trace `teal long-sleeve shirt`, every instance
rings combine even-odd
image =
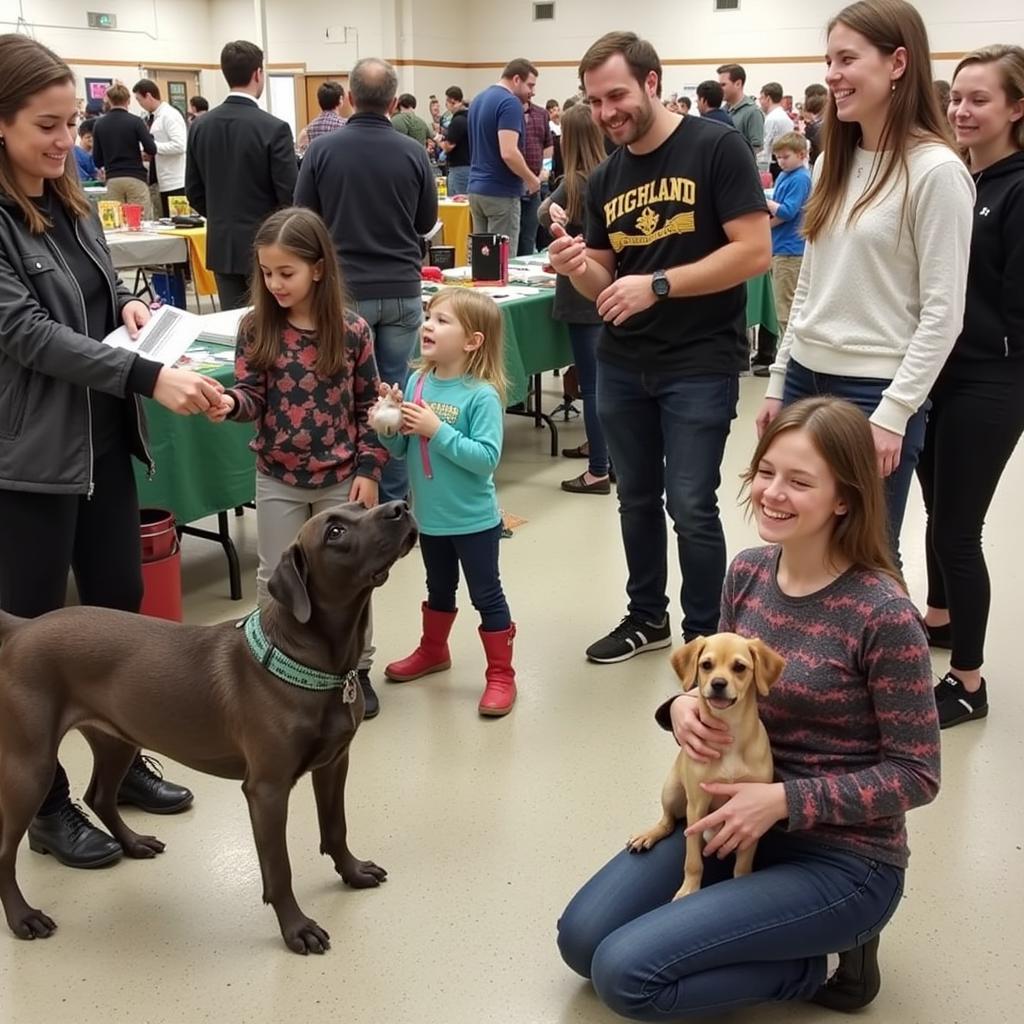
[[[393,457],[407,459],[414,512],[423,534],[445,536],[480,532],[498,525],[500,518],[493,475],[501,456],[503,433],[503,411],[497,391],[491,385],[467,375],[444,381],[431,372],[425,378],[422,399],[437,415],[443,424],[428,444],[432,477],[425,476],[419,435],[399,435],[380,439]],[[421,372],[412,373],[405,390],[406,398],[411,401]]]

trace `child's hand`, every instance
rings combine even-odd
[[[427,438],[432,438],[441,427],[441,422],[434,411],[428,405],[405,402],[402,406],[402,432],[406,434],[415,434]]]
[[[220,404],[215,406],[213,405],[207,410],[205,415],[211,422],[218,423],[223,422],[227,417],[235,408],[235,401],[232,395],[225,393],[220,396]]]
[[[353,481],[349,497],[349,501],[361,503],[367,509],[375,507],[379,500],[379,485],[377,481],[371,478],[363,476],[357,476]]]

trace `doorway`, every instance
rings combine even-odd
[[[297,110],[297,117],[300,122],[297,126],[299,131],[303,128],[321,112],[317,96],[317,92],[320,86],[328,82],[336,82],[342,85],[344,89],[344,96],[341,108],[339,112],[342,117],[348,117],[353,113],[349,100],[348,75],[340,73],[323,75],[304,75],[304,109]]]
[[[188,113],[188,102],[191,97],[200,94],[199,89],[200,75],[197,69],[189,68],[161,67],[147,69],[147,77],[151,78],[160,88],[163,100],[178,110],[187,121]]]

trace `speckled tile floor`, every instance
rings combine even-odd
[[[195,788],[195,809],[175,818],[132,817],[167,842],[167,852],[154,862],[125,862],[98,872],[73,872],[22,848],[18,870],[28,898],[60,920],[59,932],[47,942],[24,943],[0,932],[0,1024],[136,1021],[146,1024],[341,1021],[351,1024],[606,1024],[619,1019],[601,1007],[587,985],[562,966],[554,944],[555,919],[574,890],[653,812],[674,745],[653,725],[652,710],[675,684],[663,651],[617,666],[588,666],[582,650],[621,615],[624,573],[614,498],[563,495],[557,484],[580,467],[547,457],[546,437],[525,420],[510,418],[499,482],[503,507],[529,520],[503,548],[503,577],[518,626],[519,705],[505,721],[480,721],[475,711],[484,666],[473,614],[464,614],[454,629],[454,670],[418,684],[380,687],[383,711],[354,741],[348,795],[352,850],[387,867],[390,881],[376,892],[346,890],[317,851],[316,818],[308,780],[292,794],[289,836],[297,899],[332,935],[333,948],[324,958],[299,958],[284,950],[271,909],[264,907],[246,807],[237,785],[168,765],[168,775]],[[988,720],[944,733],[944,787],[936,803],[910,815],[912,859],[904,903],[882,938],[882,994],[859,1019],[888,1024],[997,1024],[1020,1020],[1024,991],[1024,785],[1024,699],[1016,641],[1024,565],[1015,536],[1024,492],[1024,452],[1018,451],[995,502],[986,533],[995,594],[987,670],[993,711]],[[415,636],[423,573],[415,551],[397,569],[375,603],[380,664],[406,653]],[[208,623],[235,616],[245,607],[228,600],[223,558],[213,545],[188,539],[184,563],[188,620]],[[727,452],[722,499],[731,552],[757,539],[734,502],[739,472],[753,445],[752,423],[763,382],[744,379],[740,411]],[[913,596],[923,597],[922,512],[914,492],[903,537]],[[727,1019],[802,1024],[830,1019],[830,1012],[809,1006],[769,1006]],[[254,589],[255,519],[233,523],[243,562],[247,600]],[[79,795],[90,774],[86,746],[75,733],[62,750]],[[578,419],[561,431],[567,446],[583,439]]]

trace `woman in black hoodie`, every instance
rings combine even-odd
[[[932,647],[951,648],[950,668],[935,690],[942,728],[988,715],[986,685],[981,672],[991,590],[981,542],[984,518],[1002,473],[1024,429],[1024,99],[1024,48],[997,44],[970,53],[957,65],[947,114],[973,173],[977,191],[963,330],[933,390],[925,444],[917,470],[928,515],[927,537],[928,605],[925,621]]]

